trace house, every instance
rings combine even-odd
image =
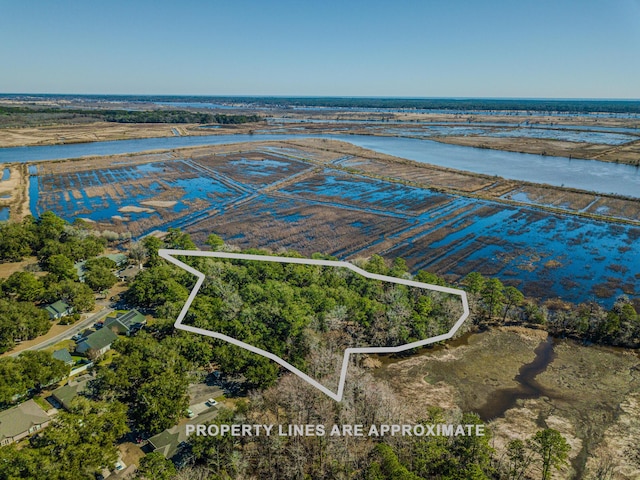
[[[142,272],[142,267],[138,265],[130,265],[124,269],[117,272],[118,278],[123,281],[131,281],[141,270]]]
[[[137,332],[140,328],[146,324],[146,317],[135,309],[128,312],[119,314],[115,317],[108,317],[104,322],[103,328],[113,330],[120,334],[124,334],[129,336],[133,333]]]
[[[160,452],[165,458],[170,459],[179,454],[186,443],[188,437],[186,433],[186,424],[196,425],[197,424],[203,424],[209,422],[215,418],[218,412],[217,408],[212,408],[190,420],[185,424],[181,425],[177,425],[154,436],[149,439],[149,447],[152,452]]]
[[[64,362],[66,365],[71,366],[75,363],[71,356],[69,352],[66,348],[58,350],[57,350],[53,352],[52,356],[54,358]]]
[[[72,400],[79,394],[87,390],[88,384],[92,377],[87,375],[84,375],[82,380],[76,381],[61,387],[53,391],[50,399],[55,406],[59,408],[61,407],[67,410],[70,409]]]
[[[47,426],[50,422],[50,418],[38,404],[32,399],[17,406],[4,411],[0,412],[0,446],[4,446],[20,440],[28,435],[33,433]]]
[[[73,307],[60,300],[44,308],[49,315],[50,319],[55,320],[53,319],[58,319],[73,313]]]
[[[128,263],[128,257],[124,254],[119,253],[117,254],[113,254],[101,255],[96,258],[107,258],[111,260],[116,264],[116,268],[120,268],[126,266]],[[84,278],[86,271],[86,260],[74,264],[74,267],[77,273],[79,281],[84,282]]]
[[[110,349],[112,343],[117,339],[117,335],[109,328],[101,328],[80,341],[76,346],[76,353],[85,354],[90,351],[95,353],[93,354],[98,357],[102,355]]]

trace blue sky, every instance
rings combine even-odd
[[[640,0],[505,0],[341,1],[157,0],[59,1],[0,0],[0,92],[244,95],[304,95],[450,97],[630,98],[640,99]]]

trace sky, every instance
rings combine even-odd
[[[567,98],[617,98],[640,99],[640,0],[420,0],[416,1],[198,0],[116,0],[100,1],[0,0],[0,93],[58,93],[337,96]]]

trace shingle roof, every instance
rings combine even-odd
[[[179,452],[181,443],[187,440],[186,430],[185,425],[177,425],[154,436],[149,439],[150,444],[154,447],[154,451],[162,453],[165,458],[171,458]],[[206,411],[194,418],[189,420],[186,424],[202,424],[213,420],[217,415],[218,409],[214,407]]]
[[[20,434],[28,431],[31,427],[45,423],[51,419],[48,416],[36,402],[32,399],[10,409],[0,412],[0,441],[6,438],[12,438]]]
[[[52,392],[52,396],[66,409],[69,409],[71,405],[71,401],[80,393],[86,390],[89,379],[86,379],[81,381],[74,384],[66,385],[57,389]]]
[[[67,311],[70,307],[68,304],[60,300],[59,300],[50,305],[49,305],[44,309],[46,310],[54,316],[67,312]]]
[[[88,348],[86,349],[100,350],[105,347],[109,345],[117,339],[117,335],[108,328],[102,328],[88,336],[82,341],[78,345],[79,351],[87,351],[82,349],[81,345],[85,344]]]
[[[52,355],[53,357],[54,358],[62,361],[66,364],[71,364],[74,362],[69,352],[66,348],[65,348],[58,350],[54,351]]]

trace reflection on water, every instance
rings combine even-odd
[[[298,139],[307,137],[340,140],[383,153],[420,162],[512,179],[629,196],[640,197],[640,169],[628,165],[484,149],[444,144],[420,139],[358,135],[265,135],[218,135],[170,137],[65,145],[8,148],[0,149],[0,163],[36,161],[78,157],[92,155],[108,155],[139,152],[151,150],[232,143]]]

